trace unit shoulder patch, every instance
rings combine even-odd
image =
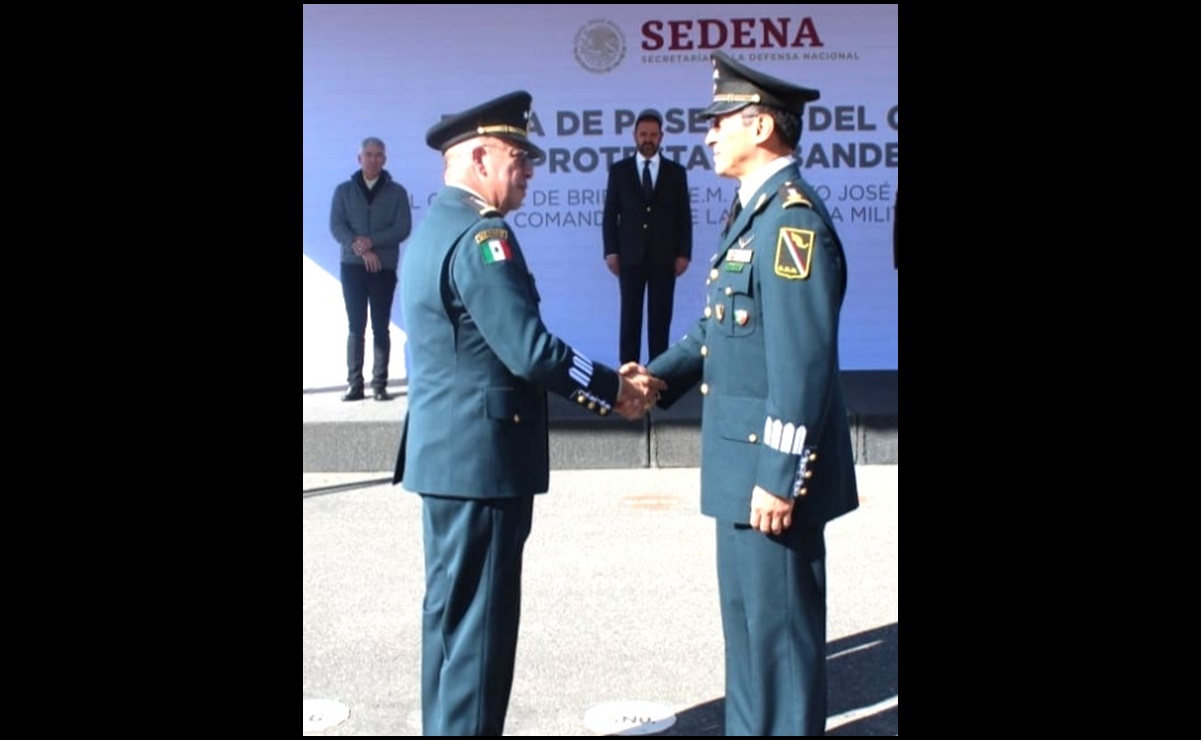
[[[781,186],[779,192],[782,202],[782,208],[787,208],[798,205],[803,207],[812,208],[812,203],[793,183],[789,182]]]
[[[774,269],[776,275],[789,279],[804,279],[809,276],[814,252],[816,233],[811,230],[784,227],[780,229],[778,235]]]

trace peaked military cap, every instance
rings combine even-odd
[[[528,129],[532,98],[527,91],[515,91],[462,112],[447,116],[430,128],[426,135],[427,144],[434,149],[444,152],[453,145],[478,136],[493,136],[508,140],[529,152],[530,156],[536,159],[544,158],[545,153],[528,139]]]
[[[720,51],[714,51],[712,55],[714,90],[712,104],[701,114],[707,118],[723,116],[751,105],[763,105],[790,111],[800,114],[803,110],[805,103],[819,99],[820,91],[790,83],[750,68]]]

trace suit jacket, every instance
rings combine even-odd
[[[797,496],[793,527],[822,523],[858,507],[857,488],[838,355],[839,317],[847,280],[844,252],[824,204],[791,163],[768,180],[732,223],[710,265],[704,316],[683,339],[647,365],[650,371],[669,383],[659,403],[666,408],[702,379],[702,513],[727,521],[748,522],[752,488],[757,485],[779,496]]]
[[[607,415],[616,401],[620,382],[615,370],[590,360],[548,331],[539,313],[539,295],[515,235],[500,213],[460,188],[447,186],[439,193],[409,243],[401,268],[400,291],[406,330],[409,377],[408,411],[393,481],[414,492],[476,498],[512,497],[545,492],[548,488],[549,460],[546,391],[558,393],[601,415]]]
[[[661,155],[658,175],[651,200],[647,201],[642,190],[638,155],[613,163],[609,171],[602,226],[604,255],[618,254],[622,266],[635,266],[645,261],[659,267],[673,266],[677,257],[692,258],[692,211],[685,167]]]

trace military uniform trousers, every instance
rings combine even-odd
[[[533,496],[485,499],[455,498],[422,494],[426,582],[426,592],[423,607],[422,664],[421,668],[423,736],[501,736],[512,686],[519,622],[523,549],[532,525]]]
[[[824,526],[792,527],[778,536],[766,535],[746,524],[717,520],[716,543],[719,595],[725,646],[725,736],[824,736],[827,707],[826,628],[826,592]]]

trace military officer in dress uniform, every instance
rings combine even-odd
[[[504,216],[521,205],[533,170],[532,160],[544,155],[527,137],[532,96],[519,90],[442,120],[427,131],[427,144],[444,154],[446,183],[411,239],[401,268],[401,296],[407,335],[409,406],[393,481],[422,496],[426,591],[423,604],[422,713],[424,735],[501,735],[509,702],[518,632],[523,547],[530,530],[534,495],[548,491],[547,390],[559,393],[602,417],[653,401],[662,384],[634,365],[622,367],[624,374],[591,360],[548,331],[540,316],[538,292],[516,236]]]
[[[716,174],[739,179],[738,206],[710,264],[703,317],[684,338],[646,367],[669,384],[659,403],[665,408],[700,380],[703,397],[701,511],[716,519],[716,554],[726,662],[726,735],[823,736],[826,719],[826,602],[824,524],[858,507],[857,490],[838,356],[839,315],[847,283],[846,257],[823,202],[801,176],[795,160],[804,103],[818,99],[818,91],[791,84],[749,68],[721,52],[713,52],[714,95],[705,115],[712,121],[705,143],[712,148]]]

